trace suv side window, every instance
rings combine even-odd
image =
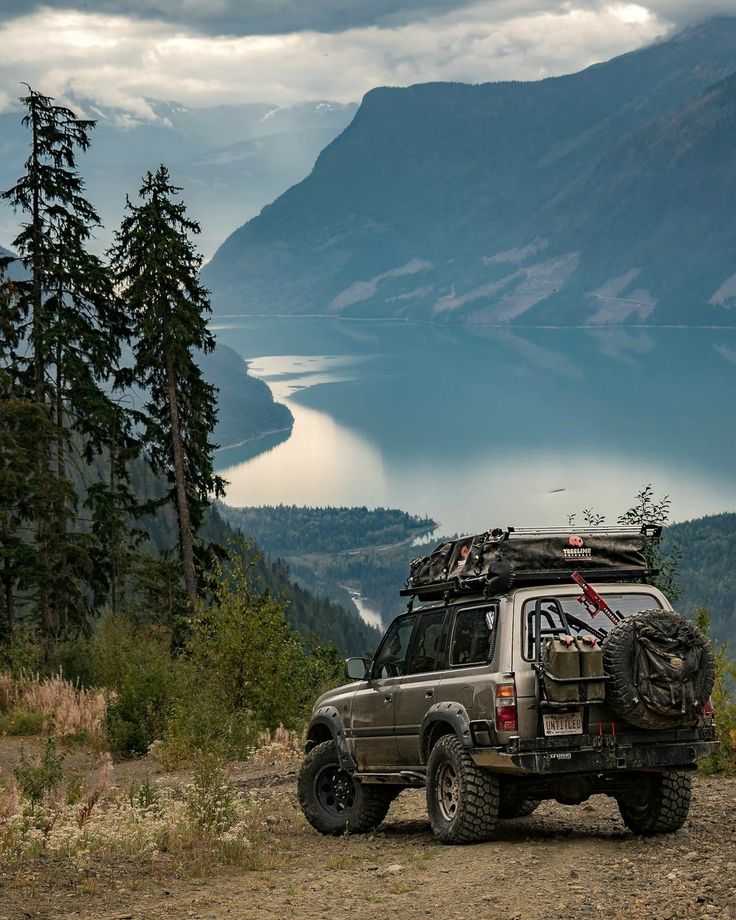
[[[411,638],[416,620],[416,614],[395,620],[388,630],[376,654],[372,668],[372,678],[378,678],[403,676]]]
[[[450,665],[454,667],[488,663],[492,655],[496,610],[495,606],[485,606],[466,608],[458,610],[455,619],[450,651]]]
[[[421,615],[417,625],[410,655],[405,674],[413,674],[436,671],[442,669],[444,665],[446,638],[446,633],[443,629],[445,614],[445,608],[438,611]]]

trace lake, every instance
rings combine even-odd
[[[474,328],[314,318],[218,318],[215,328],[219,340],[237,350],[295,416],[291,437],[251,443],[216,454],[220,471],[229,481],[226,500],[231,505],[285,504],[386,506],[434,517],[443,533],[482,531],[491,526],[565,524],[569,514],[591,507],[613,522],[644,483],[671,496],[674,521],[736,508],[736,420],[736,330],[651,328],[520,329]]]

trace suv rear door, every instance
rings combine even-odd
[[[401,764],[416,766],[420,765],[419,734],[426,711],[437,701],[437,690],[445,664],[447,640],[447,608],[443,607],[437,610],[421,612],[413,635],[406,666],[406,675],[402,679],[396,691],[395,719],[398,759]]]

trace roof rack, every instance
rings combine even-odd
[[[583,535],[591,535],[600,537],[611,536],[626,536],[643,535],[651,540],[661,537],[662,525],[652,524],[618,524],[616,525],[593,525],[554,527],[539,527],[519,528],[511,526],[492,529],[487,532],[499,538],[514,536],[560,536],[572,534]],[[470,536],[459,539],[471,539]]]
[[[648,569],[645,548],[648,542],[659,538],[663,528],[658,525],[620,524],[605,526],[518,528],[498,528],[476,535],[457,538],[439,545],[433,552],[412,562],[410,576],[399,595],[424,600],[474,593],[495,596],[505,593],[513,586],[571,583],[572,573],[579,569],[589,581],[609,583],[628,581],[645,581],[657,574]]]

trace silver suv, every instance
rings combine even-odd
[[[631,711],[644,705],[642,694],[614,675],[601,671],[596,678],[556,678],[549,664],[549,651],[556,642],[562,652],[574,642],[626,652],[632,630],[655,619],[690,623],[677,616],[661,591],[649,585],[617,583],[597,586],[601,596],[622,621],[610,629],[579,603],[580,589],[573,583],[519,587],[500,596],[451,596],[414,606],[392,622],[372,659],[352,658],[345,662],[345,674],[352,682],[322,695],[316,702],[307,733],[306,754],[297,784],[300,803],[308,822],[323,834],[364,833],[381,824],[394,798],[406,787],[426,787],[427,808],[433,832],[444,843],[472,842],[490,837],[499,819],[528,816],[544,798],[575,805],[598,793],[615,797],[625,824],[636,834],[675,832],[685,822],[690,804],[691,774],[699,760],[718,750],[710,703],[694,700],[690,718],[650,712],[645,728],[621,718],[611,706],[612,680]],[[682,668],[687,666],[669,650],[669,661]],[[605,683],[605,695],[590,692]]]

